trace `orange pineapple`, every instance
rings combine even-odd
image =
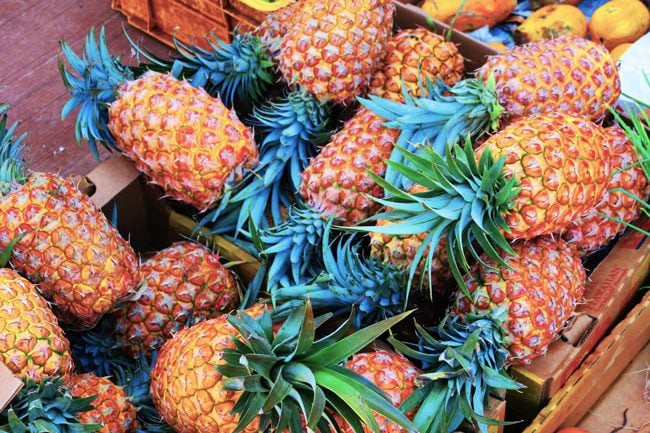
[[[346,368],[361,375],[387,394],[396,408],[416,390],[415,380],[420,373],[419,369],[403,356],[386,350],[376,350],[372,352],[355,354],[347,363]],[[391,422],[381,415],[375,415],[381,432],[396,433],[406,433],[408,430]],[[354,431],[351,426],[337,417],[337,422],[343,433],[350,433]],[[371,432],[368,428],[364,426],[364,432]]]
[[[577,251],[571,245],[560,239],[547,236],[527,241],[518,241],[511,245],[515,255],[501,251],[500,256],[508,267],[501,266],[493,259],[483,255],[485,265],[477,264],[466,278],[466,283],[472,298],[467,298],[462,292],[458,292],[453,312],[458,315],[475,314],[496,314],[498,309],[502,309],[507,313],[502,323],[505,333],[505,345],[510,352],[509,363],[514,364],[527,364],[537,357],[545,354],[549,345],[558,335],[567,320],[572,316],[585,288],[586,274]]]
[[[306,0],[295,6],[296,13],[282,40],[279,67],[286,81],[291,84],[299,84],[321,101],[331,101],[350,104],[359,94],[365,94],[372,75],[381,66],[381,58],[386,49],[386,44],[392,32],[394,5],[388,0],[328,0],[320,1]]]
[[[134,432],[137,426],[136,415],[136,408],[130,401],[123,389],[106,378],[96,376],[90,372],[71,376],[65,383],[73,397],[87,397],[96,396],[92,403],[94,409],[77,414],[79,421],[84,424],[98,424],[102,426],[99,433],[129,433]]]
[[[49,376],[64,376],[69,374],[74,367],[69,347],[69,343],[47,303],[38,293],[36,287],[10,269],[0,268],[0,359],[13,373],[22,378],[29,378],[38,382]]]
[[[222,197],[225,189],[242,178],[245,170],[255,167],[258,162],[258,152],[251,130],[240,121],[234,111],[229,109],[217,98],[213,98],[202,88],[193,87],[189,82],[178,80],[172,75],[148,71],[136,79],[133,71],[119,62],[119,58],[109,57],[103,28],[97,46],[92,30],[86,41],[83,59],[79,59],[65,42],[61,43],[62,52],[72,67],[72,72],[60,67],[66,87],[73,96],[63,109],[63,117],[67,116],[78,104],[85,104],[77,119],[78,139],[85,138],[98,159],[97,140],[110,150],[119,150],[135,162],[137,168],[147,175],[151,182],[162,187],[167,195],[202,210],[210,208]]]
[[[234,348],[231,338],[238,336],[235,329],[227,322],[228,315],[222,315],[216,318],[207,320],[190,327],[182,329],[163,345],[151,373],[151,393],[153,402],[163,418],[174,430],[181,433],[218,432],[232,432],[237,424],[238,417],[231,413],[240,393],[224,390],[222,382],[222,376],[215,368],[223,356],[223,348]],[[257,303],[252,309],[247,310],[248,314],[255,316],[261,315],[266,308]],[[251,433],[259,430],[255,421],[244,430]]]
[[[141,265],[144,287],[139,290],[137,298],[129,301],[118,313],[116,332],[122,336],[123,343],[134,353],[156,350],[179,329],[185,327],[190,319],[194,323],[218,316],[234,308],[238,298],[237,286],[230,273],[219,261],[219,256],[197,242],[180,241],[159,252]]]
[[[611,151],[611,174],[607,192],[595,207],[591,209],[577,220],[572,222],[563,234],[563,238],[574,245],[581,254],[589,254],[605,246],[608,242],[625,229],[625,224],[612,220],[614,218],[627,223],[634,221],[640,216],[641,203],[628,195],[630,193],[639,198],[644,199],[647,195],[648,182],[641,166],[637,165],[637,158],[634,146],[626,135],[624,130],[617,126],[605,128],[604,132],[609,142]]]
[[[6,130],[6,113],[0,125],[0,145],[3,150],[4,164],[13,168],[4,172],[6,186],[0,198],[0,248],[5,249],[12,241],[19,240],[13,246],[10,262],[15,269],[30,280],[37,283],[42,293],[53,305],[54,310],[60,320],[76,326],[91,327],[120,300],[133,292],[139,283],[139,261],[132,248],[111,225],[103,213],[71,182],[51,173],[25,173],[24,162],[20,154],[22,147],[22,137],[16,140],[13,135],[16,125]]]

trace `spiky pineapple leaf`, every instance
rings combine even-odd
[[[408,315],[404,314],[373,325],[370,329],[359,331],[338,341],[333,340],[333,336],[340,336],[340,331],[325,336],[327,347],[323,343],[322,339],[316,340],[315,331],[320,323],[313,315],[311,305],[308,301],[295,308],[278,333],[280,342],[274,343],[275,337],[260,332],[259,319],[254,319],[241,312],[239,317],[229,316],[229,322],[237,331],[241,339],[233,349],[224,349],[222,363],[215,368],[228,379],[223,382],[225,389],[244,391],[232,411],[241,417],[236,431],[240,431],[256,416],[260,416],[260,429],[285,427],[294,432],[302,431],[300,419],[305,420],[309,429],[328,428],[327,407],[348,418],[352,426],[366,425],[375,432],[380,432],[373,415],[374,411],[410,429],[414,427],[402,413],[393,406],[388,398],[381,390],[359,375],[339,366],[341,362]],[[260,338],[267,338],[266,342],[259,341]]]

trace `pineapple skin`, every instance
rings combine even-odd
[[[355,224],[377,212],[380,206],[365,194],[375,197],[383,197],[383,191],[366,172],[367,168],[379,176],[384,176],[386,168],[385,160],[389,158],[401,131],[383,126],[384,119],[366,108],[361,108],[355,114],[310,163],[303,173],[299,192],[309,205],[327,217],[336,217],[342,224]],[[403,101],[401,82],[403,78],[408,93],[414,96],[421,96],[418,76],[423,80],[440,79],[451,86],[462,77],[464,65],[463,60],[456,47],[439,36],[423,29],[403,30],[389,40],[382,68],[372,76],[370,88],[372,94],[396,101]]]
[[[0,267],[0,360],[16,375],[21,378],[30,378],[37,382],[49,376],[68,376],[74,367],[70,351],[70,345],[45,299],[41,297],[33,284],[10,269]]]
[[[573,220],[577,219],[600,201],[606,190],[610,173],[610,148],[602,128],[585,118],[559,113],[549,113],[530,116],[511,123],[485,141],[476,151],[477,159],[485,150],[490,151],[495,161],[504,155],[506,160],[503,170],[508,177],[514,176],[519,180],[521,189],[514,200],[514,205],[504,217],[511,231],[503,233],[508,240],[528,239],[565,230]]]
[[[620,81],[616,65],[609,53],[603,46],[582,38],[563,36],[557,38],[519,46],[489,58],[487,62],[477,71],[477,77],[485,82],[492,74],[496,82],[496,90],[500,102],[512,121],[533,114],[561,111],[585,116],[593,120],[602,119],[608,112],[608,107],[616,102],[620,94]]]
[[[258,150],[251,131],[237,117],[235,112],[225,107],[219,99],[212,98],[203,88],[195,88],[185,81],[179,81],[170,74],[161,74],[149,71],[136,80],[120,83],[117,87],[117,98],[109,107],[109,120],[108,127],[119,147],[153,183],[161,187],[169,197],[191,205],[200,210],[207,210],[221,198],[225,187],[242,179],[244,170],[257,166],[258,160]]]
[[[139,290],[137,298],[117,311],[116,332],[121,336],[123,343],[133,355],[158,349],[177,331],[185,326],[190,318],[195,323],[218,316],[233,309],[239,299],[236,284],[230,273],[219,261],[219,256],[197,242],[179,241],[160,251],[141,265],[143,287]]]
[[[364,377],[386,393],[393,405],[397,407],[417,389],[415,382],[416,378],[421,372],[418,368],[403,356],[389,351],[379,349],[371,352],[354,354],[348,361],[346,368]],[[408,430],[390,421],[383,416],[374,414],[381,432],[394,433],[407,433]],[[343,421],[340,416],[335,416],[336,421],[340,428],[342,433],[350,433],[354,431],[348,423]],[[364,432],[370,433],[371,429],[364,425]],[[412,418],[413,413],[407,415]]]
[[[120,300],[132,293],[140,282],[139,260],[129,244],[109,222],[102,212],[95,207],[88,197],[77,189],[73,183],[50,173],[32,173],[25,184],[7,194],[0,202],[0,248],[4,248],[22,233],[26,233],[15,246],[11,258],[12,266],[20,273],[39,285],[41,292],[53,305],[54,311],[62,322],[84,328],[91,327]]]
[[[558,237],[542,236],[532,240],[515,242],[511,245],[516,254],[515,256],[503,252],[499,255],[510,267],[510,269],[501,266],[484,254],[482,258],[488,266],[475,265],[465,281],[471,295],[471,300],[464,296],[461,291],[457,292],[452,314],[463,316],[468,313],[477,314],[492,314],[498,309],[504,309],[507,315],[502,323],[509,352],[508,363],[513,364],[528,364],[535,358],[545,354],[549,345],[557,336],[566,322],[573,314],[578,303],[582,298],[586,282],[586,274],[576,249]]]
[[[296,8],[297,14],[293,19],[282,41],[279,59],[279,68],[288,84],[297,84],[306,89],[322,102],[351,103],[355,97],[366,93],[372,74],[378,70],[389,39],[392,33],[394,6],[389,0],[304,0]]]
[[[99,377],[91,373],[71,375],[66,381],[66,385],[70,390],[72,396],[81,398],[86,397],[97,396],[92,403],[95,409],[77,414],[79,421],[84,424],[98,424],[102,426],[98,433],[129,433],[134,432],[137,426],[136,415],[136,408],[130,401],[124,390],[106,377]]]
[[[223,389],[222,376],[216,369],[223,355],[223,349],[235,347],[230,337],[239,335],[227,321],[227,314],[216,318],[207,320],[188,328],[182,329],[163,345],[151,373],[151,394],[153,402],[163,419],[178,433],[200,433],[204,432],[225,433],[235,431],[239,417],[230,413],[241,393]],[[245,311],[255,318],[263,313],[265,306],[257,304]],[[250,433],[257,432],[259,428],[259,422],[257,418],[243,430]]]
[[[608,191],[620,188],[633,194],[637,197],[648,200],[648,182],[641,166],[637,165],[637,158],[633,143],[628,138],[623,129],[617,125],[603,129],[610,145],[611,155],[611,175],[606,193],[597,205],[576,221],[572,222],[563,234],[563,238],[574,245],[582,255],[587,255],[607,245],[611,240],[625,229],[625,225],[612,220],[601,214],[627,222],[631,222],[637,219],[640,215],[641,204],[623,192],[617,191]]]

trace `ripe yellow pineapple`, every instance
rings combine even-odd
[[[403,356],[390,351],[378,349],[371,352],[354,354],[345,365],[347,369],[359,374],[371,382],[388,395],[393,405],[397,407],[413,393],[417,388],[415,383],[417,376],[421,373],[419,369]],[[382,433],[405,433],[409,431],[379,415],[375,415]],[[342,421],[340,417],[336,418],[342,433],[350,433],[354,431],[350,425]],[[369,433],[370,429],[364,426],[364,432]],[[414,413],[408,413],[410,418]]]
[[[98,46],[92,30],[86,40],[83,59],[79,59],[65,42],[61,43],[62,51],[73,71],[67,71],[61,63],[60,68],[64,82],[72,97],[63,110],[63,117],[67,116],[77,105],[84,104],[77,118],[77,139],[85,138],[94,154],[99,158],[96,142],[100,142],[110,150],[120,150],[135,162],[137,168],[147,175],[151,182],[162,187],[167,195],[202,210],[212,207],[223,195],[224,189],[242,178],[245,170],[255,167],[258,162],[258,151],[251,130],[240,121],[234,111],[229,109],[217,98],[213,98],[202,88],[193,87],[189,82],[177,79],[172,75],[149,71],[136,78],[133,71],[108,54],[103,28]]]
[[[641,166],[637,164],[637,158],[634,146],[626,135],[624,130],[616,125],[603,130],[610,144],[611,158],[611,174],[607,192],[595,207],[591,209],[577,220],[572,222],[563,234],[563,238],[574,245],[582,255],[589,254],[605,246],[608,242],[625,229],[623,222],[630,223],[637,219],[641,212],[641,203],[632,197],[628,193],[645,200],[648,194],[648,182]]]
[[[477,264],[466,278],[466,283],[472,298],[467,297],[459,291],[452,312],[462,316],[470,313],[486,315],[496,314],[498,309],[505,311],[506,316],[501,323],[505,333],[505,346],[510,351],[509,364],[529,364],[533,359],[546,353],[549,345],[557,336],[566,322],[573,314],[582,297],[586,282],[586,274],[576,249],[561,239],[548,236],[543,236],[532,240],[515,242],[512,246],[515,255],[501,251],[500,256],[509,267],[502,266],[492,259],[483,255],[485,265]]]
[[[616,65],[607,51],[603,46],[582,38],[567,36],[563,36],[554,39],[523,45],[491,57],[477,72],[477,77],[485,82],[491,76],[495,78],[497,95],[506,115],[513,119],[532,114],[559,111],[567,112],[588,117],[594,120],[602,119],[608,112],[608,106],[613,104],[620,96],[620,82]]]
[[[357,95],[365,94],[372,75],[380,67],[382,55],[385,51],[387,42],[392,33],[394,6],[389,0],[325,0],[321,1],[305,0],[298,4],[295,9],[297,13],[282,40],[279,67],[286,81],[291,84],[298,84],[306,89],[321,101],[332,101],[340,103],[351,103]]]
[[[235,347],[230,338],[238,336],[235,329],[227,322],[228,315],[222,315],[216,318],[207,320],[190,327],[182,329],[163,345],[151,373],[151,393],[153,402],[163,418],[177,433],[224,432],[232,432],[237,424],[238,417],[231,412],[239,396],[238,392],[224,390],[222,382],[222,376],[215,368],[223,356],[223,349]],[[261,304],[257,304],[246,312],[253,316],[262,315],[264,308]],[[253,433],[258,431],[258,422],[253,422],[244,431]]]
[[[160,251],[141,265],[143,286],[138,292],[137,298],[130,300],[117,312],[116,331],[122,338],[123,343],[132,353],[147,352],[159,349],[165,341],[190,322],[195,323],[218,316],[233,309],[238,301],[238,293],[236,284],[230,273],[219,261],[219,256],[197,242],[179,241]]]
[[[85,373],[70,376],[65,383],[73,397],[89,397],[96,396],[92,403],[94,409],[77,414],[79,421],[84,424],[98,424],[102,426],[100,433],[133,433],[137,427],[136,414],[136,408],[129,400],[128,396],[121,387],[115,384],[105,377],[98,377],[91,373]]]
[[[13,373],[22,378],[30,378],[37,382],[49,376],[67,376],[74,367],[70,352],[69,343],[47,303],[39,294],[35,286],[12,270],[0,267],[0,359]]]
[[[3,150],[3,164],[11,168],[3,173],[5,187],[0,198],[0,248],[5,249],[12,241],[19,240],[13,246],[10,262],[15,269],[31,281],[37,283],[44,296],[53,304],[53,308],[60,320],[75,326],[88,327],[92,326],[121,299],[134,292],[140,281],[138,258],[129,244],[109,222],[103,213],[71,182],[51,173],[25,173],[24,162],[21,155],[23,137],[16,139],[13,134],[17,124],[6,130],[6,113],[0,125],[0,145]]]

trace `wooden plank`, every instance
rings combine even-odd
[[[75,0],[59,0],[48,2],[36,0],[4,0],[0,17],[0,44],[2,51],[0,58],[0,102],[11,104],[12,108],[9,113],[10,121],[21,120],[20,132],[29,132],[27,154],[29,167],[33,170],[58,172],[63,175],[88,173],[97,163],[85,146],[78,148],[74,135],[74,114],[64,121],[60,120],[60,111],[69,96],[59,76],[57,65],[58,41],[63,37],[78,53],[90,28],[105,26],[110,50],[117,54],[124,54],[126,59],[130,59],[130,46],[122,32],[124,17],[111,9],[109,0],[89,0],[82,2]],[[166,55],[170,50],[157,41],[127,25],[129,33],[137,40],[142,40],[146,47],[160,55]]]

